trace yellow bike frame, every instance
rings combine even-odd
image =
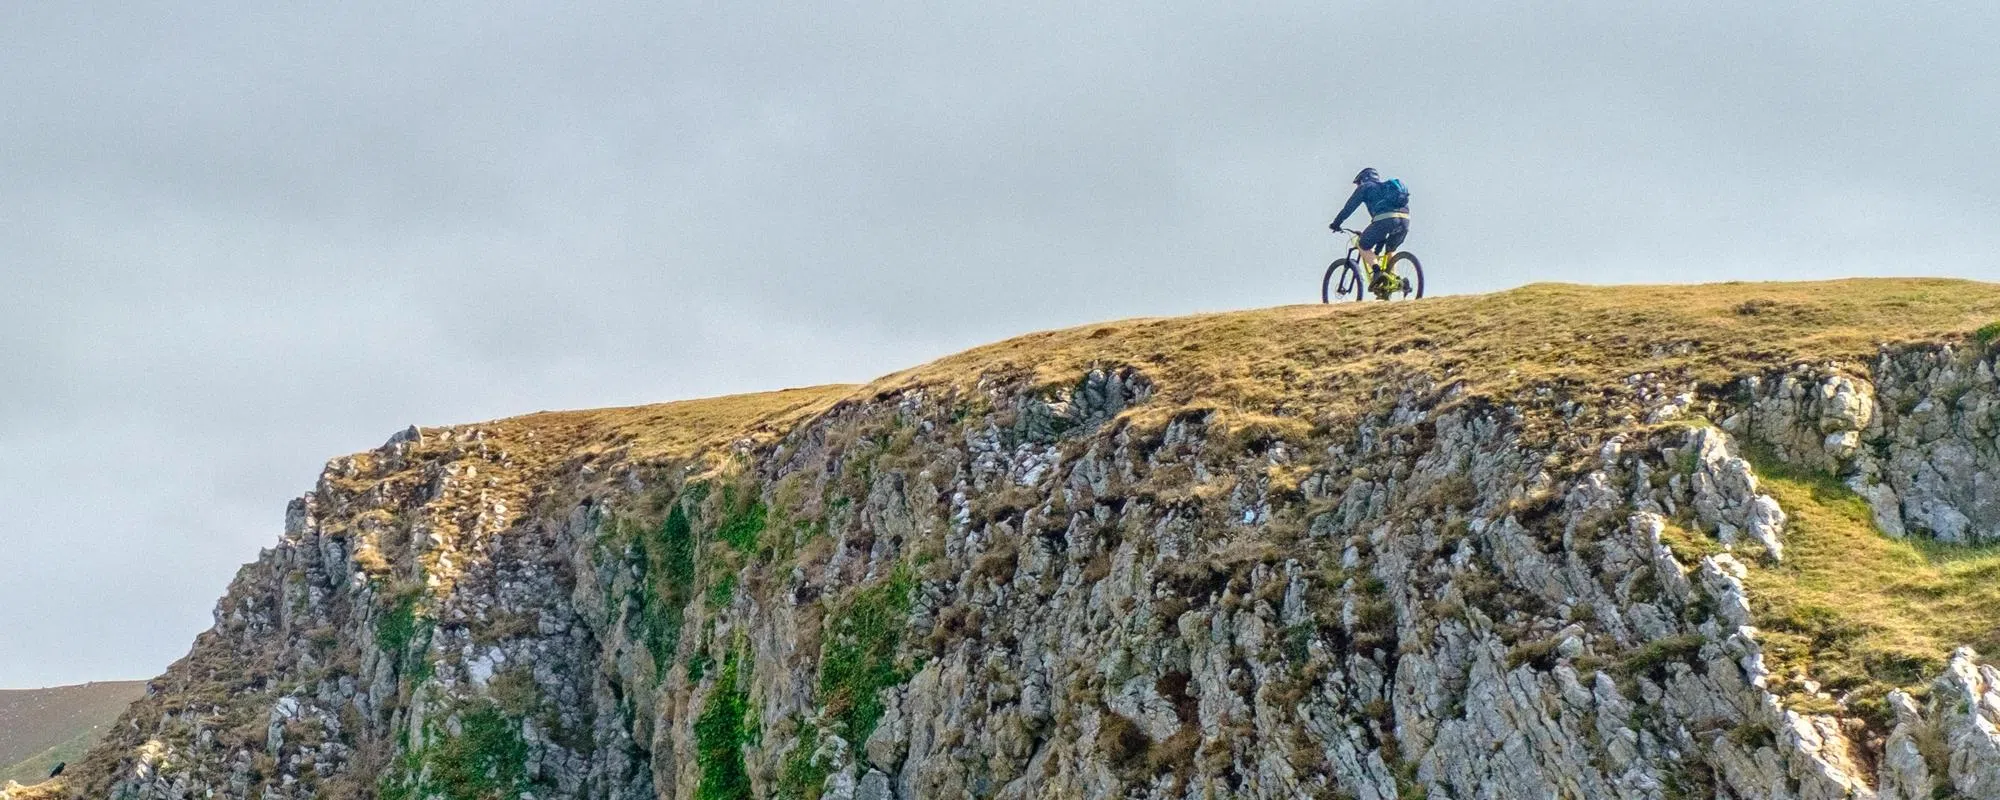
[[[1343,231],[1349,234],[1351,259],[1362,268],[1368,270],[1364,277],[1372,277],[1374,272],[1386,270],[1388,263],[1396,251],[1392,248],[1386,248],[1379,256],[1378,260],[1372,261],[1365,257],[1366,251],[1362,249],[1359,243],[1360,233],[1355,231]]]

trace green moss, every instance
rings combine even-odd
[[[889,578],[854,592],[844,605],[828,618],[821,659],[819,691],[835,729],[858,747],[872,733],[885,710],[880,697],[881,691],[906,681],[910,674],[898,665],[897,658],[912,601],[915,578],[908,568],[899,565]]]
[[[376,644],[381,650],[399,657],[405,653],[415,633],[417,597],[416,593],[404,593],[397,597],[389,609],[375,619]]]
[[[706,602],[708,609],[717,610],[727,608],[733,598],[737,580],[736,574],[732,572],[725,572],[711,582],[706,593]]]
[[[1282,639],[1285,657],[1295,665],[1304,664],[1310,657],[1310,645],[1317,627],[1313,621],[1304,621],[1285,628]]]
[[[423,650],[430,639],[436,623],[419,613],[420,591],[413,588],[395,593],[391,606],[377,617],[374,624],[377,648],[394,657],[399,670],[412,686],[423,684],[434,674],[434,666]]]
[[[408,676],[413,686],[427,682],[435,674],[435,665],[426,652],[419,651],[406,657],[408,666]],[[436,623],[426,619],[419,619],[413,638],[417,642],[428,643]]]
[[[514,800],[532,787],[526,772],[527,746],[520,734],[520,723],[490,703],[480,703],[460,711],[456,735],[448,725],[433,723],[427,732],[425,748],[405,755],[395,767],[385,772],[377,786],[382,800]]]
[[[729,544],[740,553],[751,554],[756,551],[759,539],[766,526],[767,508],[763,503],[754,499],[740,505],[734,503],[733,491],[725,490],[724,495],[727,512],[717,527],[716,538]]]
[[[830,764],[826,760],[814,759],[820,744],[818,729],[807,727],[800,731],[797,743],[787,756],[779,779],[773,790],[773,797],[779,800],[818,800],[822,796],[826,780],[832,773]]]
[[[753,740],[755,727],[751,721],[747,691],[741,687],[739,679],[739,656],[732,652],[725,661],[707,700],[706,706],[693,725],[701,777],[695,796],[698,800],[733,800],[753,797],[746,760],[742,749]]]
[[[640,615],[641,633],[658,669],[663,672],[672,661],[678,648],[684,624],[684,612],[695,591],[696,561],[693,528],[682,503],[675,502],[654,536],[640,538],[637,548],[645,566],[645,578],[641,581]]]

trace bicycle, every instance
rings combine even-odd
[[[1370,291],[1369,282],[1357,265],[1361,263],[1360,232],[1342,228],[1339,232],[1348,234],[1350,241],[1346,256],[1335,261],[1327,268],[1322,280],[1322,303],[1331,303],[1335,297],[1346,299],[1350,296],[1355,301],[1365,301]],[[1387,264],[1389,274],[1400,279],[1400,285],[1381,299],[1416,299],[1424,296],[1424,277],[1420,263],[1414,254],[1404,251],[1381,254],[1380,260]],[[1383,269],[1376,265],[1370,265],[1371,269]]]

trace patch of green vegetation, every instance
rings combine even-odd
[[[407,592],[399,595],[388,610],[377,617],[375,624],[376,644],[383,651],[401,657],[406,651],[416,632],[416,617],[417,593]]]
[[[424,644],[429,641],[435,626],[435,622],[419,613],[420,590],[413,587],[395,592],[390,607],[376,617],[374,624],[377,648],[393,656],[399,669],[412,686],[421,685],[433,676],[436,667],[422,650]],[[412,652],[413,645],[419,652]]]
[[[717,610],[727,608],[733,598],[737,580],[736,574],[732,572],[725,572],[711,582],[706,591],[706,606],[712,610]]]
[[[821,659],[819,693],[827,709],[827,717],[843,737],[857,747],[872,733],[885,710],[879,693],[906,681],[911,673],[898,665],[897,658],[911,605],[916,579],[908,567],[899,565],[888,578],[854,592],[843,606],[828,616]]]
[[[409,667],[408,676],[413,686],[420,685],[430,680],[434,675],[436,665],[424,651],[409,655]],[[418,642],[429,642],[435,623],[427,619],[418,621],[418,629],[412,637]]]
[[[481,703],[458,713],[458,732],[454,734],[448,725],[432,723],[422,749],[405,755],[400,764],[384,773],[378,784],[381,800],[513,800],[532,787],[526,771],[527,745],[520,735],[520,723],[489,703]]]
[[[1731,729],[1728,735],[1730,741],[1747,750],[1754,750],[1775,747],[1777,742],[1776,734],[1770,727],[1760,722],[1744,722]]]
[[[693,726],[701,775],[695,797],[699,800],[735,800],[753,798],[752,789],[743,748],[754,741],[754,723],[751,719],[748,696],[739,679],[740,656],[732,652],[725,660],[705,707]]]
[[[654,537],[639,539],[638,545],[645,568],[645,578],[641,583],[641,633],[658,669],[663,672],[677,652],[684,624],[684,612],[694,593],[696,572],[695,553],[696,547],[692,524],[682,503],[675,502]]]
[[[1551,670],[1557,665],[1557,649],[1560,643],[1560,638],[1551,636],[1519,644],[1510,649],[1505,661],[1507,669],[1511,671],[1525,664],[1529,664],[1538,670]]]
[[[1283,632],[1283,650],[1287,659],[1295,665],[1303,665],[1310,657],[1310,645],[1317,628],[1316,622],[1304,621],[1287,627]]]
[[[534,681],[532,670],[525,667],[516,667],[503,670],[491,678],[486,687],[487,694],[502,712],[513,717],[525,717],[539,707],[542,701],[541,691]]]
[[[1996,340],[2000,340],[2000,322],[1994,322],[1981,327],[1975,331],[1975,337],[1982,345],[1992,346]]]
[[[1882,698],[1892,688],[1921,689],[1956,646],[1969,645],[1983,652],[2000,652],[2000,627],[1993,624],[1992,609],[2000,606],[2000,545],[1960,546],[1923,539],[1893,539],[1878,531],[1869,504],[1831,475],[1790,467],[1762,451],[1745,452],[1759,474],[1761,490],[1771,495],[1788,514],[1785,560],[1780,564],[1752,566],[1746,580],[1766,657],[1775,681],[1788,682],[1801,671],[1833,695],[1847,693],[1849,709],[1878,724],[1887,724],[1890,716]],[[1835,711],[1833,704],[1793,688],[1788,702],[1811,711]]]
[[[1712,768],[1698,758],[1691,758],[1684,761],[1670,763],[1663,777],[1662,796],[1668,800],[1705,800],[1717,796],[1715,785],[1717,781]]]
[[[1697,565],[1703,557],[1724,552],[1721,543],[1712,537],[1693,531],[1672,521],[1667,521],[1661,532],[1661,540],[1678,562],[1684,565]]]
[[[768,564],[788,563],[797,552],[799,545],[826,531],[826,522],[823,514],[807,513],[803,507],[803,496],[807,490],[804,473],[793,473],[778,482],[772,490],[763,532],[758,543],[756,557],[758,561]]]
[[[1396,782],[1398,800],[1424,800],[1429,796],[1427,788],[1418,775],[1418,765],[1414,762],[1400,762],[1396,768]]]
[[[786,759],[779,779],[773,790],[773,797],[779,800],[819,800],[823,793],[825,782],[832,775],[831,764],[824,760],[818,760],[813,757],[819,749],[820,741],[818,729],[808,725],[800,730],[797,743]]]
[[[1647,675],[1655,679],[1664,678],[1659,669],[1671,663],[1692,663],[1707,639],[1699,634],[1687,634],[1653,640],[1630,652],[1618,666],[1618,673],[1627,676]]]
[[[751,554],[756,551],[760,535],[765,529],[768,509],[763,503],[753,497],[746,503],[739,504],[735,502],[734,491],[725,487],[724,500],[727,515],[719,523],[716,533],[716,538],[729,544],[740,553]]]

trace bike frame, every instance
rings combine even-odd
[[[1370,270],[1380,270],[1385,268],[1396,251],[1392,249],[1386,249],[1374,260],[1364,260],[1362,256],[1364,252],[1359,245],[1360,232],[1342,228],[1341,232],[1347,234],[1350,240],[1347,257],[1352,262]]]

